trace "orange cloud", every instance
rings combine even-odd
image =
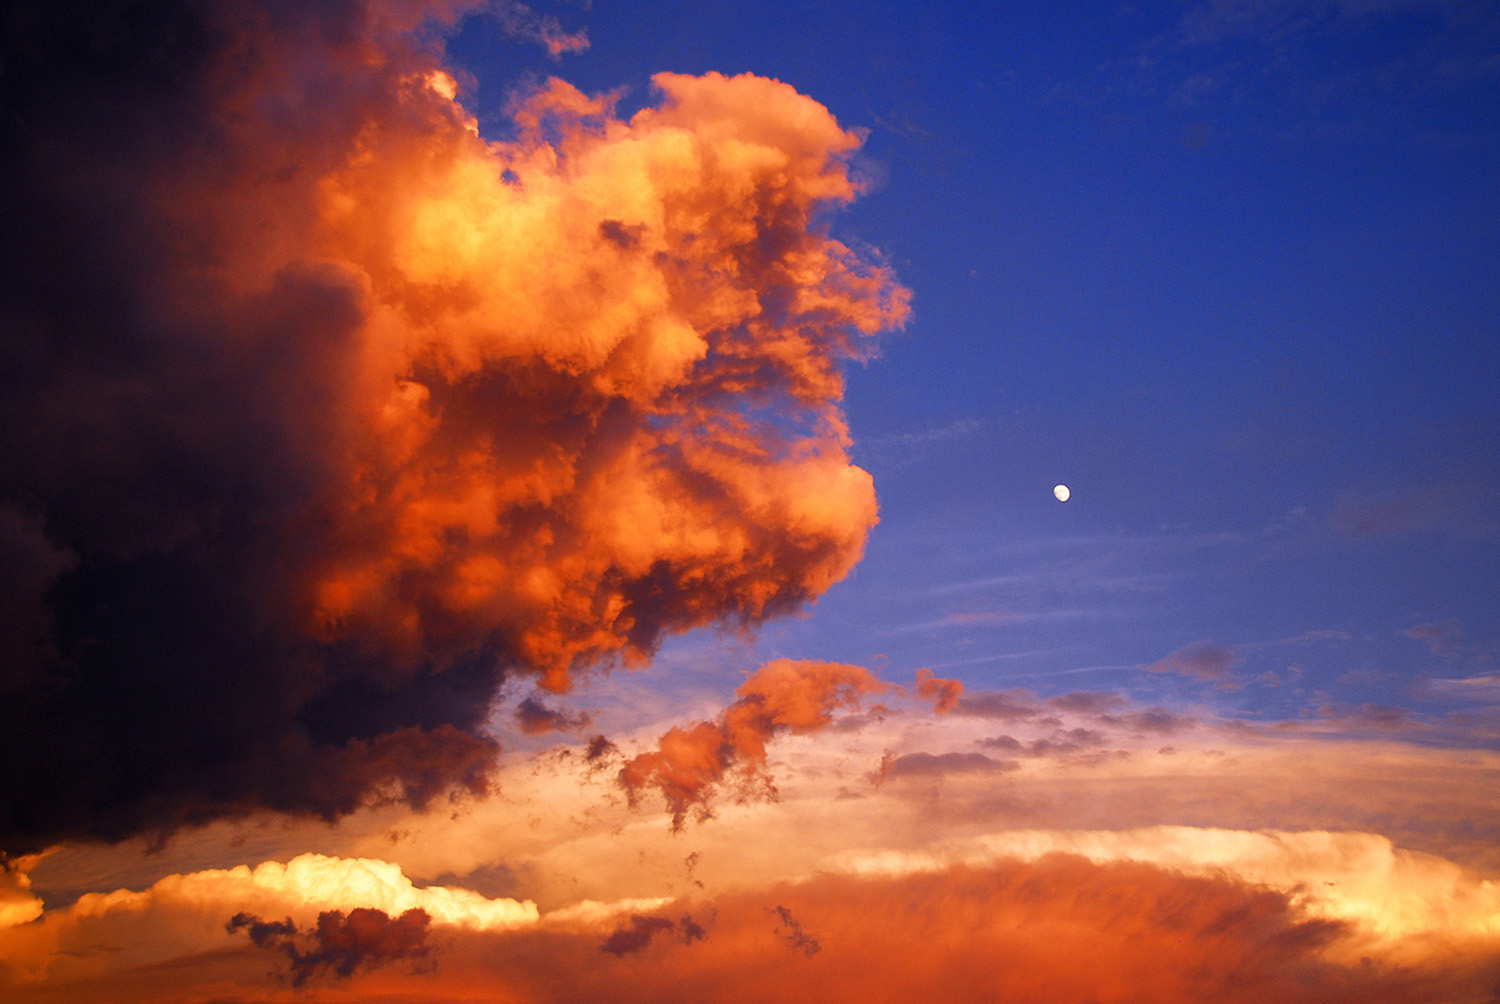
[[[689,811],[696,809],[701,818],[709,818],[709,803],[721,784],[728,783],[742,800],[776,797],[776,788],[766,768],[766,743],[779,732],[810,733],[830,724],[834,710],[858,708],[863,697],[894,689],[860,666],[780,659],[766,664],[737,689],[738,699],[713,722],[700,722],[689,728],[674,727],[661,737],[659,749],[636,755],[621,768],[618,780],[634,804],[646,788],[661,792],[673,817],[673,830],[681,829]]]
[[[1391,959],[1340,922],[1308,915],[1286,894],[1222,875],[1194,876],[1133,862],[1094,863],[1082,857],[1053,854],[1031,861],[1012,860],[906,876],[831,876],[634,912],[626,923],[540,925],[505,933],[432,929],[422,946],[430,949],[431,971],[416,974],[399,965],[352,972],[347,981],[316,974],[295,991],[277,988],[252,948],[224,948],[124,974],[110,985],[81,982],[16,987],[13,999],[26,1004],[83,998],[114,1002],[247,996],[304,1001],[383,999],[424,1002],[494,999],[541,1004],[678,1000],[753,1002],[815,998],[835,1004],[874,1000],[1033,1001],[1039,1004],[1237,1002],[1358,1000],[1381,1004],[1487,1001],[1497,975],[1492,942],[1440,944],[1421,957]]]
[[[924,667],[917,670],[915,689],[917,696],[934,702],[934,710],[941,715],[952,710],[958,704],[964,689],[963,685],[960,681],[936,677],[932,670]]]
[[[840,365],[873,354],[876,334],[905,320],[908,296],[883,264],[829,237],[821,220],[858,194],[846,162],[859,144],[821,105],[777,81],[751,76],[656,76],[657,103],[622,120],[612,101],[552,79],[514,102],[508,142],[481,139],[421,21],[454,21],[470,3],[130,5],[117,33],[95,30],[111,13],[38,3],[7,50],[7,119],[0,205],[9,240],[30,250],[0,271],[0,325],[31,370],[0,399],[0,544],[18,557],[6,567],[8,663],[0,727],[0,848],[19,853],[74,834],[112,839],[267,808],[337,817],[376,795],[424,804],[456,784],[479,790],[497,749],[483,727],[505,674],[527,672],[557,691],[588,665],[646,661],[664,635],[719,621],[747,627],[810,603],[851,569],[878,514],[870,475],[850,462]],[[583,43],[516,3],[501,18],[560,53]]]

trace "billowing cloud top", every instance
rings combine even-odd
[[[877,515],[870,477],[848,460],[840,363],[870,354],[875,333],[904,321],[907,296],[881,264],[862,259],[819,227],[819,214],[856,196],[844,160],[858,142],[817,103],[767,78],[658,75],[659,103],[621,121],[612,103],[553,80],[515,103],[507,142],[482,140],[435,55],[410,35],[425,8],[349,4],[51,5],[11,20],[0,100],[0,225],[9,236],[0,269],[0,538],[5,668],[0,680],[0,848],[20,852],[69,835],[116,837],[260,807],[337,816],[379,793],[421,804],[457,783],[480,787],[495,744],[478,731],[506,671],[529,671],[558,691],[585,665],[646,658],[664,634],[724,619],[751,625],[813,599],[850,570]]]

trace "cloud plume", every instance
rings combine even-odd
[[[513,103],[507,141],[483,140],[420,23],[452,23],[465,4],[335,4],[29,4],[7,20],[0,102],[0,326],[0,549],[5,561],[0,727],[0,848],[19,854],[67,837],[119,838],[266,808],[335,818],[377,797],[423,805],[455,787],[482,790],[497,747],[481,729],[505,675],[521,672],[562,691],[581,667],[647,660],[664,635],[720,620],[750,626],[814,600],[852,567],[877,516],[870,476],[849,462],[840,367],[906,316],[906,295],[886,269],[827,236],[821,214],[857,195],[845,162],[859,142],[816,103],[774,80],[658,75],[657,103],[622,121],[611,103],[553,79]]]
[[[673,829],[681,829],[689,813],[695,810],[704,819],[710,814],[709,803],[721,786],[730,786],[741,799],[775,798],[776,788],[767,770],[767,741],[780,732],[808,733],[830,724],[834,710],[859,708],[862,698],[894,689],[860,666],[782,659],[766,664],[736,690],[737,698],[715,721],[704,721],[687,728],[674,727],[661,737],[658,748],[632,757],[621,769],[618,780],[634,804],[647,789],[661,793],[673,818]]]

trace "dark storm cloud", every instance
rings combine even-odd
[[[289,632],[288,582],[316,559],[323,537],[310,503],[346,445],[349,348],[370,307],[364,285],[345,268],[290,258],[257,290],[235,289],[230,255],[272,252],[249,234],[278,228],[266,199],[283,200],[282,237],[298,232],[318,174],[359,126],[358,101],[334,87],[316,104],[277,107],[273,81],[300,47],[324,53],[328,81],[338,85],[370,16],[355,2],[242,10],[219,3],[12,4],[4,18],[0,108],[0,315],[0,543],[7,554],[0,745],[0,846],[26,850],[71,833],[115,838],[261,805],[332,815],[350,810],[379,785],[420,803],[455,782],[478,788],[494,745],[471,732],[500,677],[501,649],[492,645],[423,657],[410,672],[390,675],[356,646],[315,646]],[[259,92],[270,106],[266,121],[226,125],[236,102]],[[242,196],[231,190],[247,172],[276,171],[279,177]],[[407,60],[399,50],[369,84],[388,88]],[[314,131],[328,137],[325,148],[287,146]],[[277,115],[296,118],[278,137]]]

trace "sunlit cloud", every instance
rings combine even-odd
[[[659,748],[632,756],[620,770],[619,781],[634,803],[645,789],[655,789],[666,801],[675,830],[680,830],[691,811],[703,820],[710,817],[710,801],[722,786],[727,786],[739,800],[775,799],[777,788],[767,768],[767,742],[779,732],[810,733],[828,726],[836,709],[857,709],[865,698],[895,689],[859,666],[779,659],[761,668],[737,690],[738,699],[714,721],[671,729],[661,737]],[[936,694],[940,705],[946,695]]]
[[[15,219],[14,241],[35,249],[2,309],[17,352],[48,360],[24,385],[7,386],[0,534],[19,557],[6,569],[18,606],[0,736],[11,775],[0,796],[0,842],[20,852],[72,835],[116,839],[268,808],[335,819],[374,799],[425,805],[457,788],[482,793],[498,747],[484,727],[505,678],[524,673],[557,692],[593,666],[645,663],[664,637],[716,621],[744,629],[803,608],[849,572],[878,516],[870,475],[850,462],[840,365],[875,353],[875,336],[906,319],[907,295],[884,264],[833,239],[817,221],[858,194],[847,164],[860,138],[790,86],[757,76],[655,76],[653,103],[623,120],[611,95],[588,95],[555,78],[514,96],[505,142],[483,140],[429,34],[413,31],[428,13],[451,25],[467,5],[325,8],[227,4],[147,11],[100,61],[90,18],[57,7],[6,57],[13,116],[31,122],[5,179]],[[566,52],[584,43],[518,3],[490,8],[514,32]],[[132,74],[139,59],[169,67],[183,85],[155,91]],[[159,122],[161,132],[120,132],[131,121]]]

